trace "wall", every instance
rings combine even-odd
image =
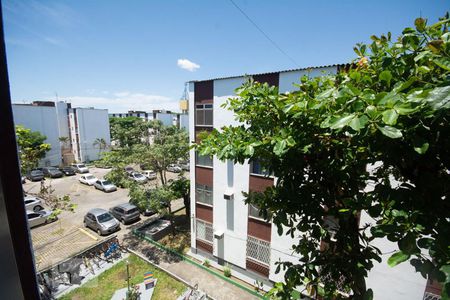
[[[76,108],[76,112],[78,124],[78,130],[80,145],[80,160],[83,162],[91,161],[99,159],[99,147],[93,145],[97,138],[103,138],[109,146],[110,144],[110,135],[108,111],[103,109]],[[101,151],[109,151],[107,149]]]
[[[21,125],[34,131],[37,131],[46,136],[47,138],[45,142],[51,144],[51,149],[40,162],[40,166],[47,166],[45,165],[58,166],[61,162],[61,149],[59,139],[59,133],[57,116],[55,107],[13,104],[12,106],[15,125]]]
[[[281,72],[279,80],[279,92],[284,93],[296,90],[299,88],[292,84],[297,84],[300,82],[300,78],[305,75],[312,77],[322,76],[325,74],[336,74],[337,70],[337,67],[329,67],[325,68],[318,68],[309,70],[303,70],[287,72]]]
[[[180,121],[179,125],[180,129],[184,129],[189,132],[189,114],[181,114],[180,117]]]
[[[157,113],[156,115],[156,119],[162,122],[164,126],[170,126],[174,125],[173,122],[173,114],[169,113]]]

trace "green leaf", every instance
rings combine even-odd
[[[425,142],[418,143],[420,142],[415,143],[414,148],[414,149],[417,153],[422,154],[426,153],[429,147],[429,143],[424,141]]]
[[[443,87],[438,87],[432,90],[429,94],[426,100],[427,100],[430,105],[435,109],[437,110],[443,108],[450,108],[450,86],[447,86]]]
[[[244,153],[245,155],[252,156],[254,153],[254,147],[251,145],[247,145]]]
[[[286,140],[282,139],[283,140],[279,140],[275,145],[273,149],[274,153],[278,156],[280,156],[284,154],[285,153],[285,149],[287,144]]]
[[[446,57],[439,57],[441,58],[437,58],[433,59],[433,62],[440,67],[448,71],[450,71],[450,59]]]
[[[410,257],[411,256],[407,254],[402,252],[403,251],[399,251],[390,256],[387,262],[390,267],[393,267],[409,259]]]
[[[364,292],[363,300],[372,300],[373,298],[373,293],[372,289],[368,288],[370,289],[366,290],[365,294]]]
[[[392,75],[390,71],[386,70],[380,73],[379,78],[380,80],[386,82],[389,87],[390,83],[390,82],[392,78]]]
[[[414,23],[417,30],[417,31],[422,32],[425,30],[426,26],[426,19],[421,18],[417,18]]]
[[[415,112],[419,109],[417,107],[413,108],[411,103],[409,102],[405,102],[407,103],[401,103],[394,106],[394,108],[400,116],[401,115],[407,115]]]
[[[388,109],[382,113],[382,119],[385,124],[391,125],[395,125],[397,121],[398,115],[399,115],[396,110],[392,109]]]
[[[331,129],[335,129],[342,128],[350,123],[350,122],[355,116],[355,114],[351,114],[349,115],[337,118],[337,119],[330,123],[330,127]]]
[[[379,130],[380,130],[382,134],[393,139],[401,138],[403,136],[401,131],[399,129],[389,126],[385,126],[383,127],[377,126]]]
[[[416,242],[416,238],[413,233],[409,232],[407,235],[398,242],[399,248],[403,253],[410,254],[410,255],[413,254],[420,252],[419,248],[417,246]]]
[[[366,125],[369,120],[367,116],[365,115],[363,115],[359,117],[356,116],[353,118],[349,124],[350,127],[356,131],[358,131],[366,126]]]
[[[405,82],[398,82],[393,90],[397,93],[402,91],[410,87],[413,83],[417,81],[418,78],[414,76],[412,76]]]

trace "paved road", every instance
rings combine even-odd
[[[119,188],[117,191],[110,193],[105,193],[94,188],[94,187],[81,184],[78,179],[81,175],[77,175],[55,179],[46,179],[46,184],[50,184],[55,191],[55,194],[60,196],[69,195],[73,203],[78,205],[74,213],[68,212],[60,213],[59,220],[53,223],[34,228],[31,231],[36,263],[38,270],[40,270],[63,260],[85,249],[99,241],[103,237],[99,237],[93,230],[85,229],[83,225],[83,217],[91,208],[101,208],[108,209],[116,205],[129,201],[128,190]],[[23,186],[25,193],[38,193],[40,188],[40,182],[31,182],[27,181]],[[117,234],[120,241],[137,223],[127,225],[121,225],[121,229]],[[91,168],[89,172],[98,178],[102,178],[110,170],[106,169]],[[181,198],[172,202],[172,209],[175,210],[184,206]],[[167,172],[168,179],[175,179],[177,174]],[[154,186],[160,184],[159,179],[150,182],[149,185]],[[141,217],[141,222],[145,221],[148,217]]]

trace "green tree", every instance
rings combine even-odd
[[[153,128],[154,132],[153,142],[150,146],[141,144],[133,146],[133,154],[131,158],[135,163],[143,165],[147,168],[150,168],[160,174],[161,185],[166,185],[167,181],[166,172],[168,165],[176,163],[180,160],[186,160],[189,148],[188,135],[186,131],[182,129],[179,129],[174,126],[167,127],[156,124]]]
[[[40,189],[39,196],[43,201],[46,206],[49,207],[52,212],[49,217],[50,220],[57,219],[60,214],[64,211],[66,211],[74,213],[77,205],[72,202],[70,196],[68,195],[61,196],[55,195],[55,191],[52,186],[51,182],[47,184],[42,180]],[[59,220],[59,222],[61,228],[61,223]]]
[[[186,211],[186,215],[189,219],[190,215],[190,180],[186,178],[181,174],[182,175],[179,175],[177,179],[170,183],[170,187],[172,190],[175,196],[175,198],[182,198]]]
[[[276,271],[286,270],[283,284],[277,283],[271,294],[283,298],[289,298],[294,287],[306,286],[311,295],[322,294],[326,299],[341,298],[335,283],[343,278],[343,291],[348,292],[351,299],[372,299],[374,293],[366,287],[365,280],[375,261],[381,262],[381,251],[374,246],[374,240],[385,238],[397,244],[399,249],[386,261],[391,267],[408,260],[422,276],[444,283],[443,299],[450,298],[450,207],[449,203],[450,169],[450,129],[449,125],[450,93],[450,34],[447,29],[450,21],[448,15],[436,24],[428,26],[426,20],[420,18],[415,21],[415,28],[406,28],[398,39],[392,41],[391,34],[371,37],[372,44],[358,44],[354,49],[358,57],[344,72],[313,78],[303,76],[296,92],[280,95],[277,88],[251,81],[236,90],[238,98],[228,99],[226,106],[234,112],[241,126],[227,126],[214,131],[200,143],[198,149],[202,155],[215,155],[222,160],[231,159],[238,163],[244,163],[246,159],[259,159],[278,179],[276,185],[261,193],[249,193],[245,202],[256,204],[266,218],[272,217],[280,235],[286,234],[299,239],[292,249],[301,258],[296,262],[280,262]],[[374,224],[360,224],[359,219],[361,212],[369,214],[374,220]],[[336,226],[329,226],[331,219]],[[369,181],[373,188],[367,188]]]
[[[147,122],[140,118],[136,117],[131,117],[121,118],[114,117],[110,118],[110,124],[111,140],[118,142],[121,147],[131,147],[137,144],[148,144],[150,131],[149,130],[151,123]]]
[[[37,167],[40,159],[46,156],[44,155],[51,149],[51,145],[44,141],[48,138],[37,131],[33,131],[18,124],[15,128],[19,153],[19,157],[20,161],[22,174],[26,173],[30,170]]]
[[[93,144],[94,147],[98,147],[99,149],[99,157],[102,151],[103,150],[107,149],[108,145],[104,138],[96,138]]]

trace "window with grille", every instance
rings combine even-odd
[[[197,202],[213,206],[213,188],[205,185],[197,184],[196,185],[196,202]]]
[[[425,292],[423,299],[424,300],[441,300],[441,296],[439,295],[434,294],[429,292]]]
[[[269,265],[270,263],[270,242],[265,241],[260,239],[249,236],[248,235],[247,242],[247,257],[257,262],[261,263],[265,265]]]
[[[196,107],[196,125],[207,126],[212,126],[213,124],[213,104],[197,104]]]
[[[200,240],[207,241],[205,242],[212,243],[213,241],[213,229],[212,224],[198,219],[196,219],[196,238]]]
[[[196,151],[196,165],[209,167],[213,167],[213,160],[211,156],[205,155],[199,155]]]

